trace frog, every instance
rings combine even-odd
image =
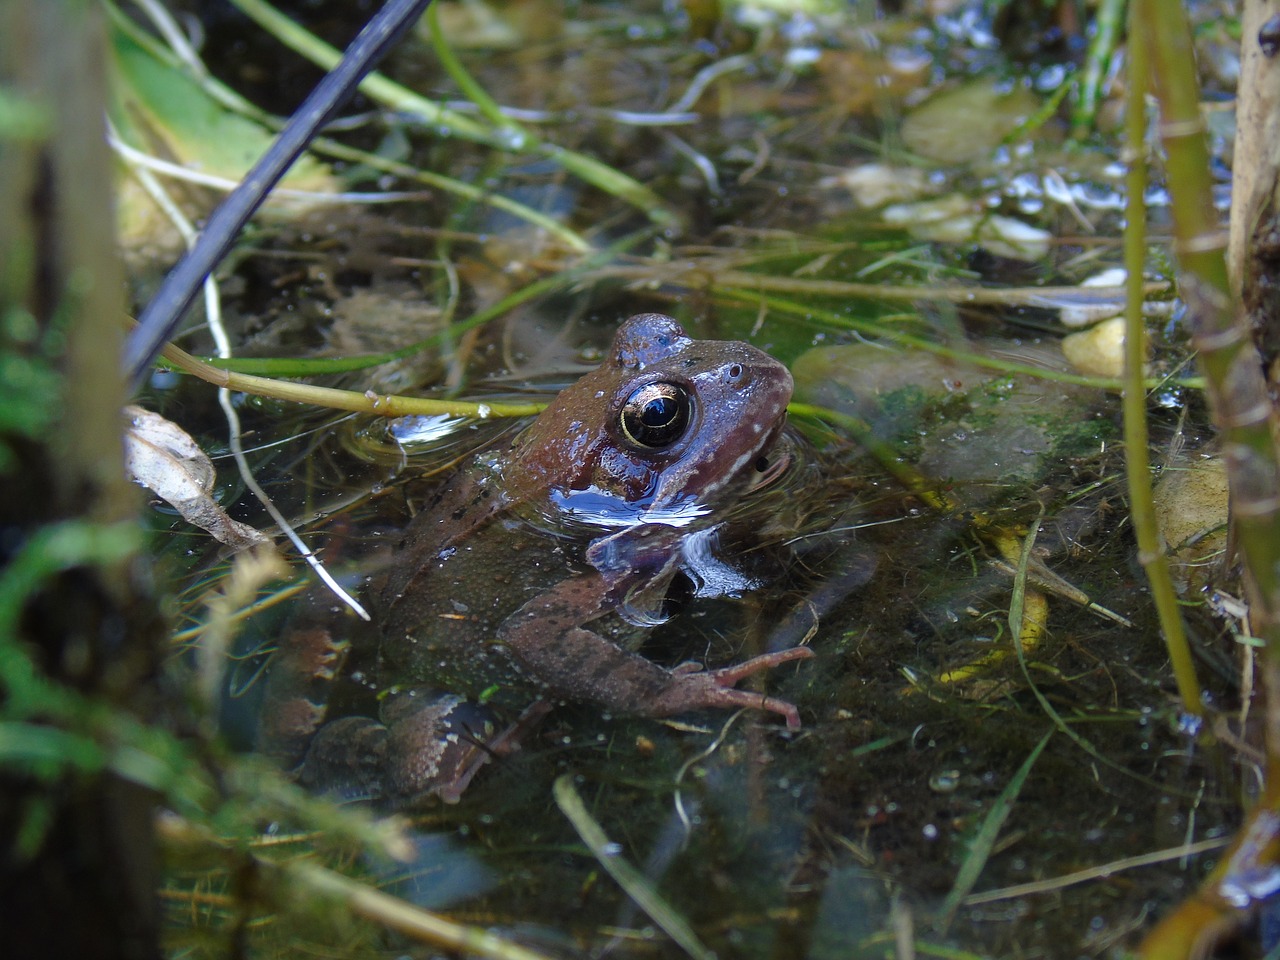
[[[668,618],[675,593],[687,598],[738,597],[760,585],[755,574],[720,556],[719,544],[741,503],[783,476],[791,464],[794,438],[786,426],[792,379],[785,365],[743,341],[695,340],[670,316],[645,312],[622,322],[601,364],[566,388],[504,448],[480,453],[418,511],[367,592],[377,636],[374,672],[382,701],[379,717],[344,717],[321,724],[300,766],[303,782],[354,781],[398,806],[415,806],[433,795],[454,802],[478,769],[558,701],[592,702],[611,714],[663,718],[711,708],[752,709],[780,716],[791,731],[802,724],[791,702],[736,686],[743,679],[814,655],[806,645],[771,651],[718,669],[686,662],[668,668],[639,650],[647,634]],[[326,677],[338,671],[343,654],[319,644],[285,653]],[[489,709],[524,710],[517,722],[498,735]],[[279,723],[293,714],[282,707],[269,714]]]

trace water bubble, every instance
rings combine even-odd
[[[1063,64],[1057,64],[1042,70],[1035,79],[1034,86],[1038,92],[1051,92],[1067,80],[1067,67]]]
[[[516,129],[505,129],[500,132],[499,138],[503,146],[510,150],[518,152],[526,148],[528,140],[527,136],[521,131]]]
[[[1181,711],[1177,717],[1176,726],[1177,731],[1181,734],[1190,737],[1196,737],[1202,729],[1204,721],[1203,717]]]
[[[950,769],[936,772],[928,778],[929,788],[938,793],[948,793],[953,792],[958,788],[960,781],[960,770]]]
[[[152,388],[159,391],[174,389],[183,378],[178,371],[163,369],[156,369],[150,374],[149,383]]]

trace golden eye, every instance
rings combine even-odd
[[[668,446],[681,438],[689,421],[691,403],[687,390],[673,383],[657,382],[640,387],[629,396],[620,412],[620,431],[626,439],[640,448],[655,449]]]

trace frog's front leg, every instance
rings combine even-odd
[[[660,718],[702,708],[752,708],[782,714],[791,730],[801,727],[797,710],[790,702],[737,688],[733,685],[748,676],[790,661],[812,657],[811,649],[800,647],[755,657],[739,664],[715,670],[700,670],[687,665],[668,670],[580,625],[595,619],[607,610],[605,580],[595,573],[566,579],[551,590],[524,605],[502,624],[498,636],[527,675],[546,687],[555,696],[597,702],[615,712]]]

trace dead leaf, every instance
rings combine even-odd
[[[210,460],[190,436],[176,425],[159,415],[136,406],[129,406],[124,409],[130,421],[125,434],[126,469],[132,479],[169,503],[188,522],[203,529],[221,542],[238,550],[256,544],[269,542],[268,538],[252,527],[230,518],[211,496],[217,474]]]

